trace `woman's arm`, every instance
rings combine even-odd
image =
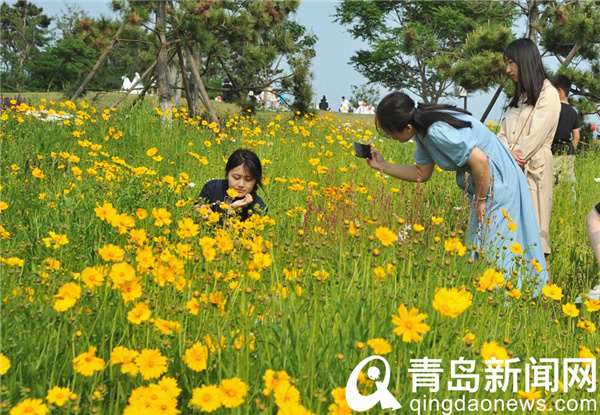
[[[378,150],[373,147],[371,149],[372,159],[366,159],[368,165],[372,168],[380,171],[385,174],[410,182],[426,182],[432,175],[435,164],[419,165],[400,165],[386,161]]]
[[[490,173],[490,168],[488,159],[485,153],[477,147],[475,147],[472,152],[467,162],[467,163],[471,170],[471,174],[476,190],[476,203],[475,208],[477,217],[479,222],[482,222],[485,212],[488,194],[490,189],[490,182],[491,178]]]
[[[560,115],[561,107],[559,96],[555,88],[549,85],[545,85],[542,93],[541,93],[531,118],[529,131],[520,138],[520,149],[522,157],[527,161],[541,149],[549,136],[553,137],[556,131]]]

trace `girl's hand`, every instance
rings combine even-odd
[[[234,209],[241,208],[245,207],[249,205],[253,202],[253,198],[251,194],[246,194],[242,199],[234,201],[235,202],[231,203],[230,207]]]
[[[513,150],[510,150],[513,157],[519,166],[522,167],[526,164],[527,160],[523,158],[521,153]]]
[[[479,224],[483,224],[486,210],[486,200],[479,200],[476,202],[475,209],[476,216]]]
[[[382,171],[385,163],[386,163],[386,161],[380,152],[372,146],[371,147],[371,152],[372,158],[370,159],[366,159],[368,165],[372,168],[377,170]]]

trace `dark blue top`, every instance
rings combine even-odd
[[[201,191],[199,198],[204,202],[209,202],[212,211],[223,214],[227,213],[219,206],[224,203],[230,204],[237,200],[241,200],[243,197],[232,198],[227,194],[228,186],[228,181],[225,179],[215,179],[207,182]],[[265,202],[256,194],[256,187],[251,193],[254,201],[249,205],[244,207],[239,211],[240,219],[244,221],[254,213],[264,213],[267,209]]]

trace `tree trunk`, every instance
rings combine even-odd
[[[197,98],[196,89],[194,85],[190,80],[187,73],[185,61],[183,54],[178,44],[177,51],[178,57],[181,70],[182,79],[186,94],[186,98],[188,105],[188,112],[190,115],[195,115],[196,111],[196,106]]]
[[[503,88],[503,84],[500,84],[488,106],[485,111],[480,120],[483,124],[491,111],[501,92]]]
[[[166,27],[166,1],[162,0],[157,1],[156,18],[156,30],[160,45],[157,58],[156,72],[157,76],[157,82],[159,102],[159,106],[163,114],[168,114],[166,118],[171,119],[171,112],[168,110],[171,102],[171,92],[169,82],[169,69],[167,61],[167,50]]]
[[[208,111],[213,121],[217,124],[219,131],[221,130],[220,122],[210,103],[210,100],[207,93],[201,78],[191,50],[188,45],[184,45],[185,50],[188,61],[190,65],[196,86],[200,94],[200,98]]]
[[[540,17],[539,0],[528,0],[528,10],[527,14],[528,16],[526,37],[532,40],[536,46],[538,43],[538,29]]]
[[[114,46],[118,38],[124,29],[126,24],[126,20],[125,17],[115,35],[105,50],[101,55],[98,60],[81,85],[70,99],[72,102],[76,99],[82,94],[84,90],[95,75],[106,58]]]

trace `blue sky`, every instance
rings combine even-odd
[[[333,22],[333,15],[335,11],[335,5],[340,1],[330,0],[302,0],[299,10],[296,15],[297,21],[318,36],[318,41],[316,47],[316,57],[313,62],[312,69],[314,74],[313,87],[315,94],[314,99],[316,103],[323,95],[327,96],[331,108],[336,109],[339,105],[342,96],[350,97],[351,93],[351,86],[364,84],[368,81],[352,67],[348,62],[355,51],[367,47],[364,43],[351,37],[345,28]],[[110,15],[109,0],[81,0],[77,1],[69,0],[61,1],[29,0],[43,8],[46,14],[50,16],[58,16],[65,7],[65,3],[76,4],[95,18],[102,14]],[[467,97],[467,108],[477,118],[481,117],[492,97],[493,91],[489,93],[482,93]],[[487,120],[499,121],[502,115],[502,109],[506,102],[506,95],[502,92]],[[463,99],[456,98],[445,101],[463,108]],[[380,88],[383,97],[388,91]]]

